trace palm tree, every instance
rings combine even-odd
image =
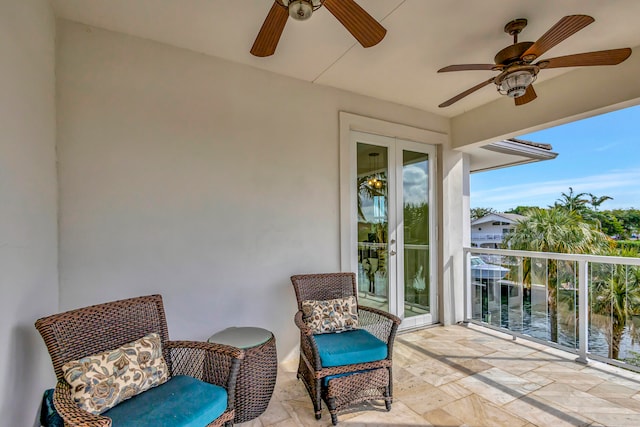
[[[525,218],[517,223],[513,231],[507,235],[504,244],[511,249],[544,252],[583,254],[590,254],[601,253],[609,249],[611,241],[608,237],[585,222],[578,212],[557,205],[548,209],[532,208],[525,213]],[[559,274],[571,273],[574,268],[574,264],[562,261],[548,260],[548,273],[547,300],[549,312],[549,327],[551,334],[551,341],[557,342],[558,332],[558,308],[557,303]],[[531,258],[524,258],[522,263],[523,273],[523,285],[530,290],[532,273]],[[570,194],[565,196],[574,197],[570,188]],[[516,274],[511,274],[512,279],[517,278]]]
[[[413,204],[409,203],[404,205],[404,216],[403,220],[404,224],[404,238],[405,244],[428,244],[429,234],[429,207],[427,203]]]
[[[589,202],[596,212],[597,211],[599,207],[604,201],[609,200],[613,200],[613,198],[609,196],[596,196],[592,193],[588,193],[591,199],[591,201]]]
[[[506,245],[512,249],[545,252],[568,253],[578,254],[583,253],[599,253],[609,248],[609,238],[599,231],[593,229],[589,224],[584,222],[582,217],[574,210],[568,210],[558,206],[554,206],[548,209],[532,208],[525,213],[525,219],[519,221],[512,232],[508,234],[505,241]]]
[[[494,208],[490,208],[476,207],[478,208],[474,208],[470,209],[470,216],[471,222],[475,220],[496,212]]]
[[[357,207],[359,230],[361,226],[367,228],[367,240],[372,243],[386,243],[388,234],[388,223],[386,219],[381,222],[374,222],[372,218],[368,218],[363,207],[369,202],[374,201],[376,197],[386,199],[388,195],[387,192],[387,178],[385,172],[378,172],[368,175],[362,175],[357,178]],[[385,248],[379,248],[374,250],[377,261],[377,265],[376,269],[370,268],[367,273],[372,293],[376,270],[381,273],[385,273],[387,269],[387,253]],[[372,181],[378,183],[378,185],[372,184]]]
[[[569,187],[569,194],[562,192],[561,194],[561,198],[556,200],[554,207],[561,207],[567,210],[576,212],[581,213],[588,209],[586,205],[590,202],[586,197],[589,193],[580,193],[574,194],[572,187]]]
[[[591,264],[591,271],[591,323],[603,330],[609,341],[609,358],[618,359],[621,343],[626,326],[630,325],[629,331],[632,337],[637,340],[640,336],[640,331],[636,329],[634,323],[630,321],[633,316],[640,314],[640,268],[632,266],[607,264]],[[609,255],[635,257],[639,256],[637,251],[624,249],[609,253]]]
[[[386,196],[386,176],[382,173],[375,173],[377,174],[359,176],[357,179],[358,196],[357,200],[358,220],[366,221],[367,219],[362,208],[364,204],[364,199],[372,199],[376,196]],[[374,178],[381,183],[381,186],[378,188],[369,184],[369,181]]]

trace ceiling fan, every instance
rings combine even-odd
[[[263,57],[272,55],[275,51],[279,40],[289,16],[297,20],[306,20],[310,18],[313,12],[323,6],[330,11],[357,40],[365,48],[378,44],[385,37],[386,29],[372,17],[353,0],[275,0],[266,18],[250,51],[254,56]]]
[[[442,68],[437,72],[445,72],[469,70],[478,70],[499,71],[499,74],[455,96],[439,105],[440,108],[449,106],[474,92],[491,83],[495,84],[499,93],[514,98],[516,106],[523,105],[536,99],[537,95],[532,85],[536,79],[539,71],[543,69],[582,66],[616,65],[627,59],[631,54],[631,48],[614,49],[576,54],[548,59],[532,63],[550,49],[595,21],[592,17],[584,15],[570,15],[562,18],[535,42],[518,42],[518,35],[527,25],[527,19],[517,19],[506,24],[504,31],[513,36],[514,43],[498,52],[494,59],[495,64],[468,64],[452,65]]]

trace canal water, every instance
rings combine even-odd
[[[557,309],[557,338],[553,339],[551,332],[551,320],[547,309],[546,292],[544,288],[531,291],[526,290],[520,297],[521,287],[494,283],[490,280],[481,284],[477,283],[474,287],[472,318],[483,322],[542,340],[553,342],[572,349],[579,349],[577,307],[577,296],[575,290],[557,290],[561,294],[562,302]],[[589,340],[588,347],[590,353],[604,357],[609,357],[609,339],[602,329],[592,323],[589,328]],[[631,362],[635,355],[640,355],[640,343],[633,340],[627,326],[624,332],[618,357],[620,361]]]

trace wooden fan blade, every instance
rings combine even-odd
[[[439,108],[447,107],[451,105],[461,99],[476,91],[489,84],[494,82],[495,77],[492,78],[477,85],[465,91],[446,101],[439,105]]]
[[[515,97],[515,105],[518,106],[523,105],[532,101],[536,99],[537,95],[533,87],[533,85],[529,85],[526,90],[525,94],[519,97]]]
[[[359,42],[365,48],[373,46],[379,43],[384,37],[386,33],[386,29],[372,17],[353,0],[325,0],[323,4]]]
[[[570,15],[562,18],[520,56],[524,59],[531,55],[536,56],[527,62],[529,62],[539,57],[547,51],[577,32],[594,22],[594,18],[586,15]]]
[[[477,70],[493,70],[497,66],[494,64],[462,64],[458,65],[451,65],[440,69],[438,72],[450,72],[454,71]]]
[[[254,56],[263,57],[269,56],[274,54],[276,48],[289,16],[287,10],[274,2],[264,22],[250,51]]]
[[[541,68],[559,68],[564,67],[587,66],[616,65],[626,60],[631,54],[632,50],[629,48],[622,48],[620,49],[616,49],[576,54],[553,58],[547,60],[541,61]]]

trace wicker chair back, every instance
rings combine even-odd
[[[164,349],[164,344],[168,339],[168,331],[162,299],[160,295],[146,296],[116,301],[73,310],[39,319],[36,323],[36,327],[42,336],[51,357],[57,379],[63,380],[62,366],[67,362],[91,355],[114,349],[154,332],[159,333]]]
[[[298,310],[302,310],[302,301],[307,300],[327,300],[351,296],[355,296],[357,301],[357,287],[355,274],[351,272],[343,272],[341,273],[325,273],[317,274],[295,275],[291,277],[291,279],[295,292],[298,305]]]

